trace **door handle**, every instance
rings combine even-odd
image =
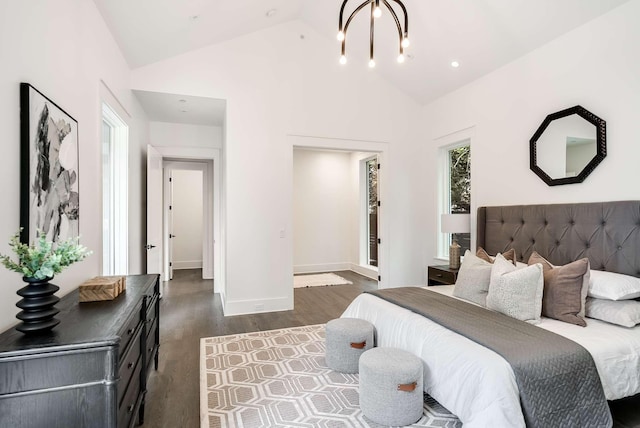
[[[173,238],[177,236],[176,235],[170,234],[169,233],[169,238]]]
[[[150,244],[146,244],[144,248],[147,248],[145,249],[149,250],[156,247],[157,246]]]

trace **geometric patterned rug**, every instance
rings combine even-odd
[[[320,286],[353,284],[352,282],[338,275],[331,273],[324,273],[320,274],[316,274],[294,275],[294,288],[300,288]]]
[[[200,364],[200,416],[202,428],[227,428],[360,427],[380,428],[380,425],[368,420],[360,411],[358,397],[358,375],[337,373],[325,366],[325,324],[316,325],[201,339]],[[411,427],[425,427],[452,428],[462,427],[462,423],[453,415],[429,396],[425,394],[423,417]]]

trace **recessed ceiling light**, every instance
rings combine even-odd
[[[179,99],[178,101],[181,103],[185,103],[188,101],[185,99]]]
[[[270,9],[265,13],[266,17],[270,18],[274,16],[277,12],[277,9]]]
[[[407,54],[406,57],[407,58],[411,60],[413,60],[415,58],[413,54]]]
[[[192,21],[197,21],[199,19],[199,15],[191,15],[190,17],[189,15],[189,20]]]
[[[179,110],[183,113],[185,113],[189,111],[185,109],[184,109]]]
[[[458,61],[452,61],[450,65],[454,68],[458,68],[460,65]]]

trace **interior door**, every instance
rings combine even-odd
[[[173,171],[169,170],[168,175],[169,173],[168,187],[167,191],[164,195],[168,196],[168,201],[169,209],[167,213],[168,219],[168,225],[169,239],[167,240],[168,246],[168,266],[169,280],[173,280],[173,247],[174,239],[175,235],[173,234],[174,230],[174,219],[173,210],[174,206],[173,197]]]
[[[147,251],[147,273],[152,274],[163,274],[162,263],[162,233],[163,229],[162,222],[162,212],[163,186],[162,155],[153,147],[149,145],[147,148],[147,243],[146,247]]]

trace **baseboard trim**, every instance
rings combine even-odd
[[[293,305],[292,298],[286,297],[279,297],[277,298],[244,300],[226,300],[224,307],[224,316],[230,316],[270,312],[275,312],[291,310],[293,309]]]
[[[377,269],[374,269],[370,267],[366,267],[361,265],[351,263],[349,269],[359,274],[369,278],[377,281],[378,280],[378,276],[379,274]]]
[[[340,263],[328,263],[324,264],[302,265],[298,265],[293,267],[294,274],[311,273],[316,273],[331,272],[345,270],[351,270],[352,263],[347,262]]]
[[[172,266],[174,270],[195,269],[200,269],[204,266],[202,260],[196,260],[194,261],[174,261],[172,262]]]

